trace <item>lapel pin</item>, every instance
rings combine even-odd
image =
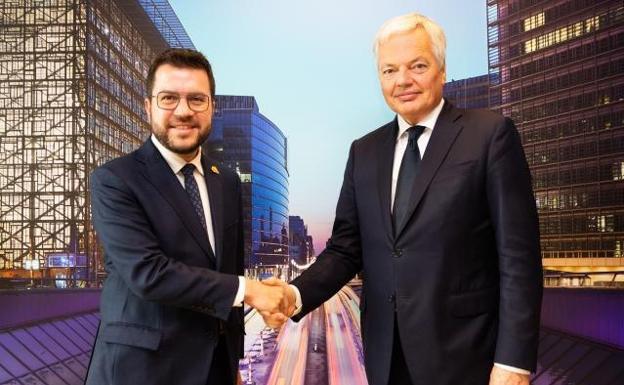
[[[211,171],[216,174],[218,174],[216,175],[220,174],[219,170],[218,170],[217,166],[213,165],[211,167]]]

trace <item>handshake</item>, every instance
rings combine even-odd
[[[244,302],[258,311],[262,316],[267,326],[274,328],[278,328],[282,326],[294,312],[296,308],[296,295],[294,290],[288,283],[276,278],[271,278],[263,281],[259,281],[247,279],[244,298]]]

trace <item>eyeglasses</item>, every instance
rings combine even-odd
[[[155,97],[159,108],[166,110],[175,110],[178,106],[182,98],[186,99],[189,109],[196,112],[203,112],[209,109],[211,101],[211,96],[201,93],[190,93],[184,96],[180,95],[179,93],[166,91],[162,91],[155,95],[151,95],[151,97]]]

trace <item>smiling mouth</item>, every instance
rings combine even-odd
[[[192,125],[177,125],[173,126],[169,126],[170,129],[183,130],[191,130],[196,128],[196,126]]]
[[[406,93],[402,93],[395,96],[395,98],[401,101],[410,101],[415,99],[422,93],[420,92],[408,92]]]

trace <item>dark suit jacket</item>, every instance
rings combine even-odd
[[[324,302],[358,272],[363,269],[362,325],[366,370],[370,385],[387,385],[393,337],[395,310],[402,344],[412,379],[416,385],[444,385],[487,384],[489,373],[494,362],[531,370],[535,369],[542,285],[538,222],[529,171],[518,134],[511,120],[485,110],[466,110],[455,108],[446,102],[436,124],[420,165],[420,169],[412,194],[410,216],[393,234],[390,205],[392,164],[398,127],[396,120],[355,141],[351,146],[330,243],[312,266],[293,282],[300,289],[303,305],[299,318]]]
[[[236,174],[223,167],[218,168],[219,174],[211,171],[212,162],[202,155],[202,160],[209,196],[216,247],[216,258],[207,236],[181,184],[152,142],[148,140],[140,149],[97,168],[91,176],[91,194],[94,226],[104,248],[107,277],[101,297],[101,323],[94,347],[86,384],[108,385],[130,384],[206,384],[213,353],[219,336],[219,327],[224,328],[228,347],[230,368],[233,374],[238,368],[238,358],[242,352],[244,326],[242,308],[232,308],[238,285],[237,275],[243,275],[243,248],[240,182]]]

